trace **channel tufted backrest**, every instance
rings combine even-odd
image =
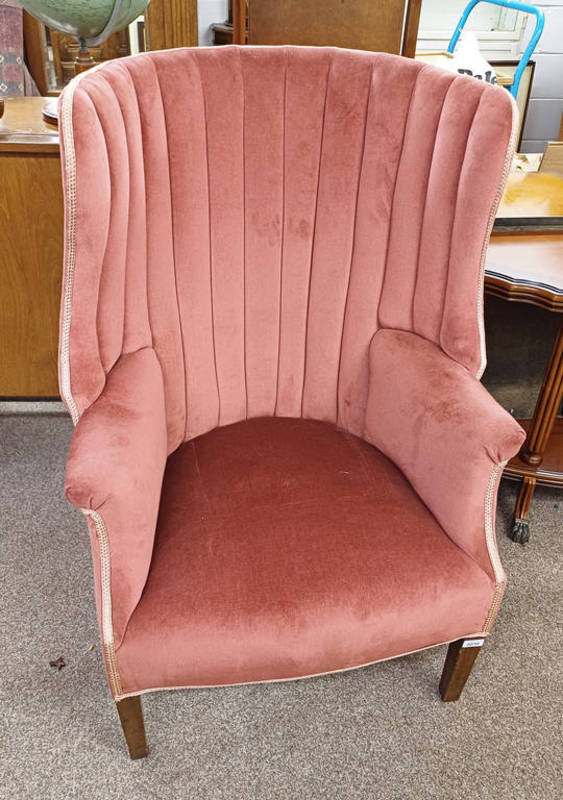
[[[482,261],[513,129],[513,104],[507,91],[394,56],[326,48],[252,48],[222,47],[150,53],[114,61],[75,80],[62,96],[61,118],[66,204],[66,249],[61,341],[61,390],[75,420],[102,392],[107,374],[123,354],[153,346],[163,370],[170,449],[217,426],[262,415],[301,416],[336,422],[353,433],[362,434],[368,380],[367,349],[379,326],[412,331],[440,345],[447,354],[478,376],[484,367],[482,327]]]

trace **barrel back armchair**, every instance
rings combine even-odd
[[[154,690],[294,679],[360,666],[440,644],[450,644],[439,691],[445,700],[457,699],[479,648],[490,631],[506,584],[494,535],[495,498],[503,463],[519,449],[524,433],[478,381],[485,366],[483,319],[483,269],[485,249],[514,146],[514,104],[506,91],[397,56],[327,48],[223,48],[154,52],[110,62],[73,80],[59,105],[67,218],[60,343],[60,390],[76,426],[68,458],[66,496],[87,517],[91,538],[97,607],[106,671],[132,757],[147,755],[139,695]]]

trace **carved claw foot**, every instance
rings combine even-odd
[[[515,518],[513,524],[511,532],[511,539],[515,542],[522,544],[528,543],[530,536],[530,524],[528,520],[526,520]]]

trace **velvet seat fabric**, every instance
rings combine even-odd
[[[524,433],[478,384],[485,365],[483,318],[484,253],[515,142],[515,105],[507,91],[395,56],[327,48],[252,48],[222,47],[148,53],[107,63],[74,79],[62,95],[60,113],[65,199],[65,251],[60,346],[60,391],[76,425],[67,471],[66,494],[89,520],[100,626],[109,683],[115,699],[152,688],[276,679],[341,669],[472,634],[490,632],[506,584],[494,537],[494,505],[503,462],[518,451]]]
[[[150,574],[143,595],[132,617],[117,656],[125,693],[144,689],[159,675],[161,686],[208,685],[292,678],[356,666],[482,630],[494,590],[494,580],[449,539],[398,469],[374,447],[328,423],[299,419],[261,418],[220,428],[181,446],[169,459],[163,487],[161,507]]]

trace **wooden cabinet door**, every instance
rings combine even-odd
[[[31,114],[27,126],[24,119],[19,119],[21,131],[27,129],[28,133],[0,133],[0,397],[57,397],[59,393],[57,374],[58,326],[63,256],[63,204],[60,161],[56,131],[44,133],[39,130],[29,133],[30,128],[40,129],[43,125],[40,112],[43,101],[40,97],[6,101],[6,112],[1,128],[15,120],[16,103]]]
[[[417,29],[421,0],[382,0],[378,2],[371,0],[276,0],[249,0],[248,6],[249,24],[249,44],[270,45],[292,44],[297,45],[332,46],[388,52],[398,54],[402,52],[403,26],[405,7],[410,4],[405,41],[410,37],[408,29],[416,24]],[[404,55],[414,55],[414,44],[412,53],[403,51]]]

